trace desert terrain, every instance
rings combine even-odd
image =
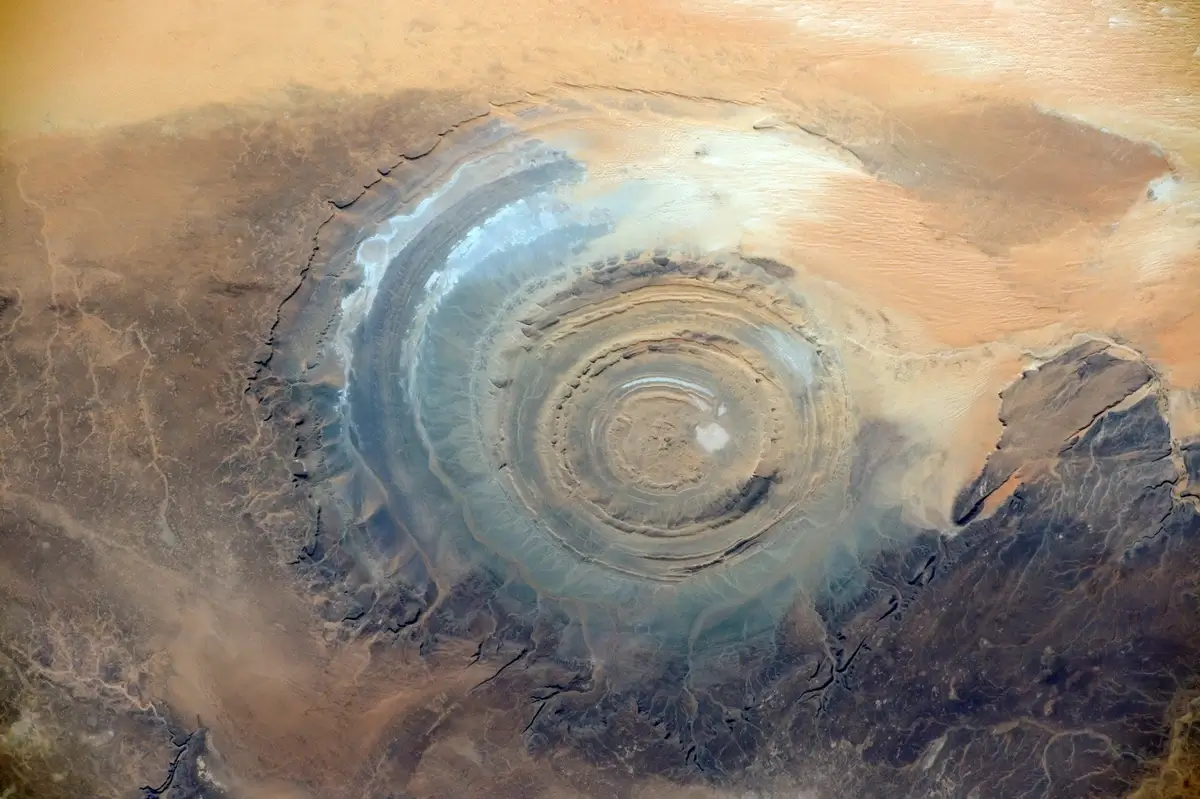
[[[271,799],[442,797],[1178,797],[1199,795],[1200,611],[1200,8],[1192,3],[1002,1],[522,0],[500,3],[55,2],[0,10],[0,796]]]

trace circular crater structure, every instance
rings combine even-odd
[[[483,517],[510,517],[518,539],[546,540],[566,557],[622,576],[677,584],[714,567],[731,567],[774,538],[802,538],[809,532],[804,513],[824,503],[838,486],[823,465],[836,461],[847,446],[847,405],[836,362],[819,350],[799,301],[770,285],[766,273],[735,258],[711,261],[632,255],[613,263],[599,262],[536,280],[498,307],[465,368],[472,376],[468,403],[421,404],[420,423],[442,431],[470,425],[478,457],[454,479],[479,487],[466,500]],[[430,437],[437,460],[462,460],[461,438]]]
[[[929,150],[847,148],[757,110],[591,91],[501,110],[448,134],[430,154],[390,170],[343,203],[320,233],[305,282],[272,334],[281,337],[258,389],[297,430],[297,482],[317,500],[318,528],[299,560],[331,629],[382,654],[399,639],[424,678],[447,676],[425,715],[407,703],[385,745],[454,770],[436,784],[456,784],[468,742],[491,778],[494,742],[518,741],[536,772],[587,774],[574,784],[590,796],[630,792],[593,774],[784,791],[911,795],[1075,795],[1077,785],[1103,796],[1162,741],[1146,736],[1144,719],[1164,710],[1197,657],[1179,644],[1180,616],[1144,611],[1170,606],[1180,575],[1195,570],[1195,505],[1176,493],[1192,456],[1174,458],[1162,379],[1139,353],[1096,334],[1060,340],[1064,327],[979,339],[956,321],[1014,295],[995,284],[996,263],[938,228],[939,204],[888,177],[914,175],[886,159],[926,158]],[[792,773],[830,781],[770,783]],[[435,780],[404,771],[405,789]]]
[[[662,151],[661,138],[561,106],[515,123],[491,122],[445,148],[426,182],[367,195],[343,277],[329,350],[347,375],[336,409],[350,424],[352,451],[328,460],[347,466],[348,506],[363,506],[363,494],[384,496],[364,521],[371,547],[392,558],[403,550],[410,585],[480,569],[611,629],[675,631],[694,641],[720,619],[743,633],[747,617],[766,630],[794,595],[801,572],[818,572],[851,506],[849,485],[857,421],[835,340],[782,264],[739,255],[746,230],[797,197],[769,173],[779,160],[796,159],[796,142],[752,132],[746,119],[709,126],[680,123],[678,146]],[[748,171],[742,153],[750,136],[762,162]],[[826,154],[817,171],[836,172],[845,166]],[[642,171],[628,152],[646,146]],[[611,161],[599,148],[617,145]]]

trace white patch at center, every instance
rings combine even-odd
[[[710,453],[720,450],[726,446],[730,440],[730,435],[724,427],[714,421],[699,425],[695,428],[696,440],[704,450]]]

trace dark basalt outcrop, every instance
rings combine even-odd
[[[1006,425],[1003,435],[981,474],[955,501],[954,520],[961,524],[977,513],[986,499],[1012,477],[1019,467],[1058,457],[1064,444],[1060,433],[1065,429],[1085,430],[1100,414],[1119,403],[1149,382],[1153,376],[1148,366],[1140,361],[1117,358],[1099,341],[1091,341],[1074,349],[1065,357],[1033,371],[1002,394],[1003,404],[1000,419]],[[1024,418],[1022,425],[1010,425],[1011,418]]]

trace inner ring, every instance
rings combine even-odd
[[[539,428],[549,436],[538,441],[538,451],[548,454],[540,466],[561,495],[574,494],[596,521],[624,533],[658,537],[685,537],[727,523],[751,510],[763,497],[784,456],[772,442],[783,423],[777,412],[789,402],[774,376],[735,340],[683,330],[675,336],[617,343],[595,355],[555,402],[547,404],[548,413]]]
[[[708,477],[716,455],[730,443],[730,434],[721,424],[721,417],[727,413],[726,405],[717,403],[716,392],[702,385],[666,375],[639,377],[618,387],[608,402],[612,407],[611,413],[601,412],[589,425],[588,447],[605,454],[609,470],[622,482],[662,493],[702,481]]]

